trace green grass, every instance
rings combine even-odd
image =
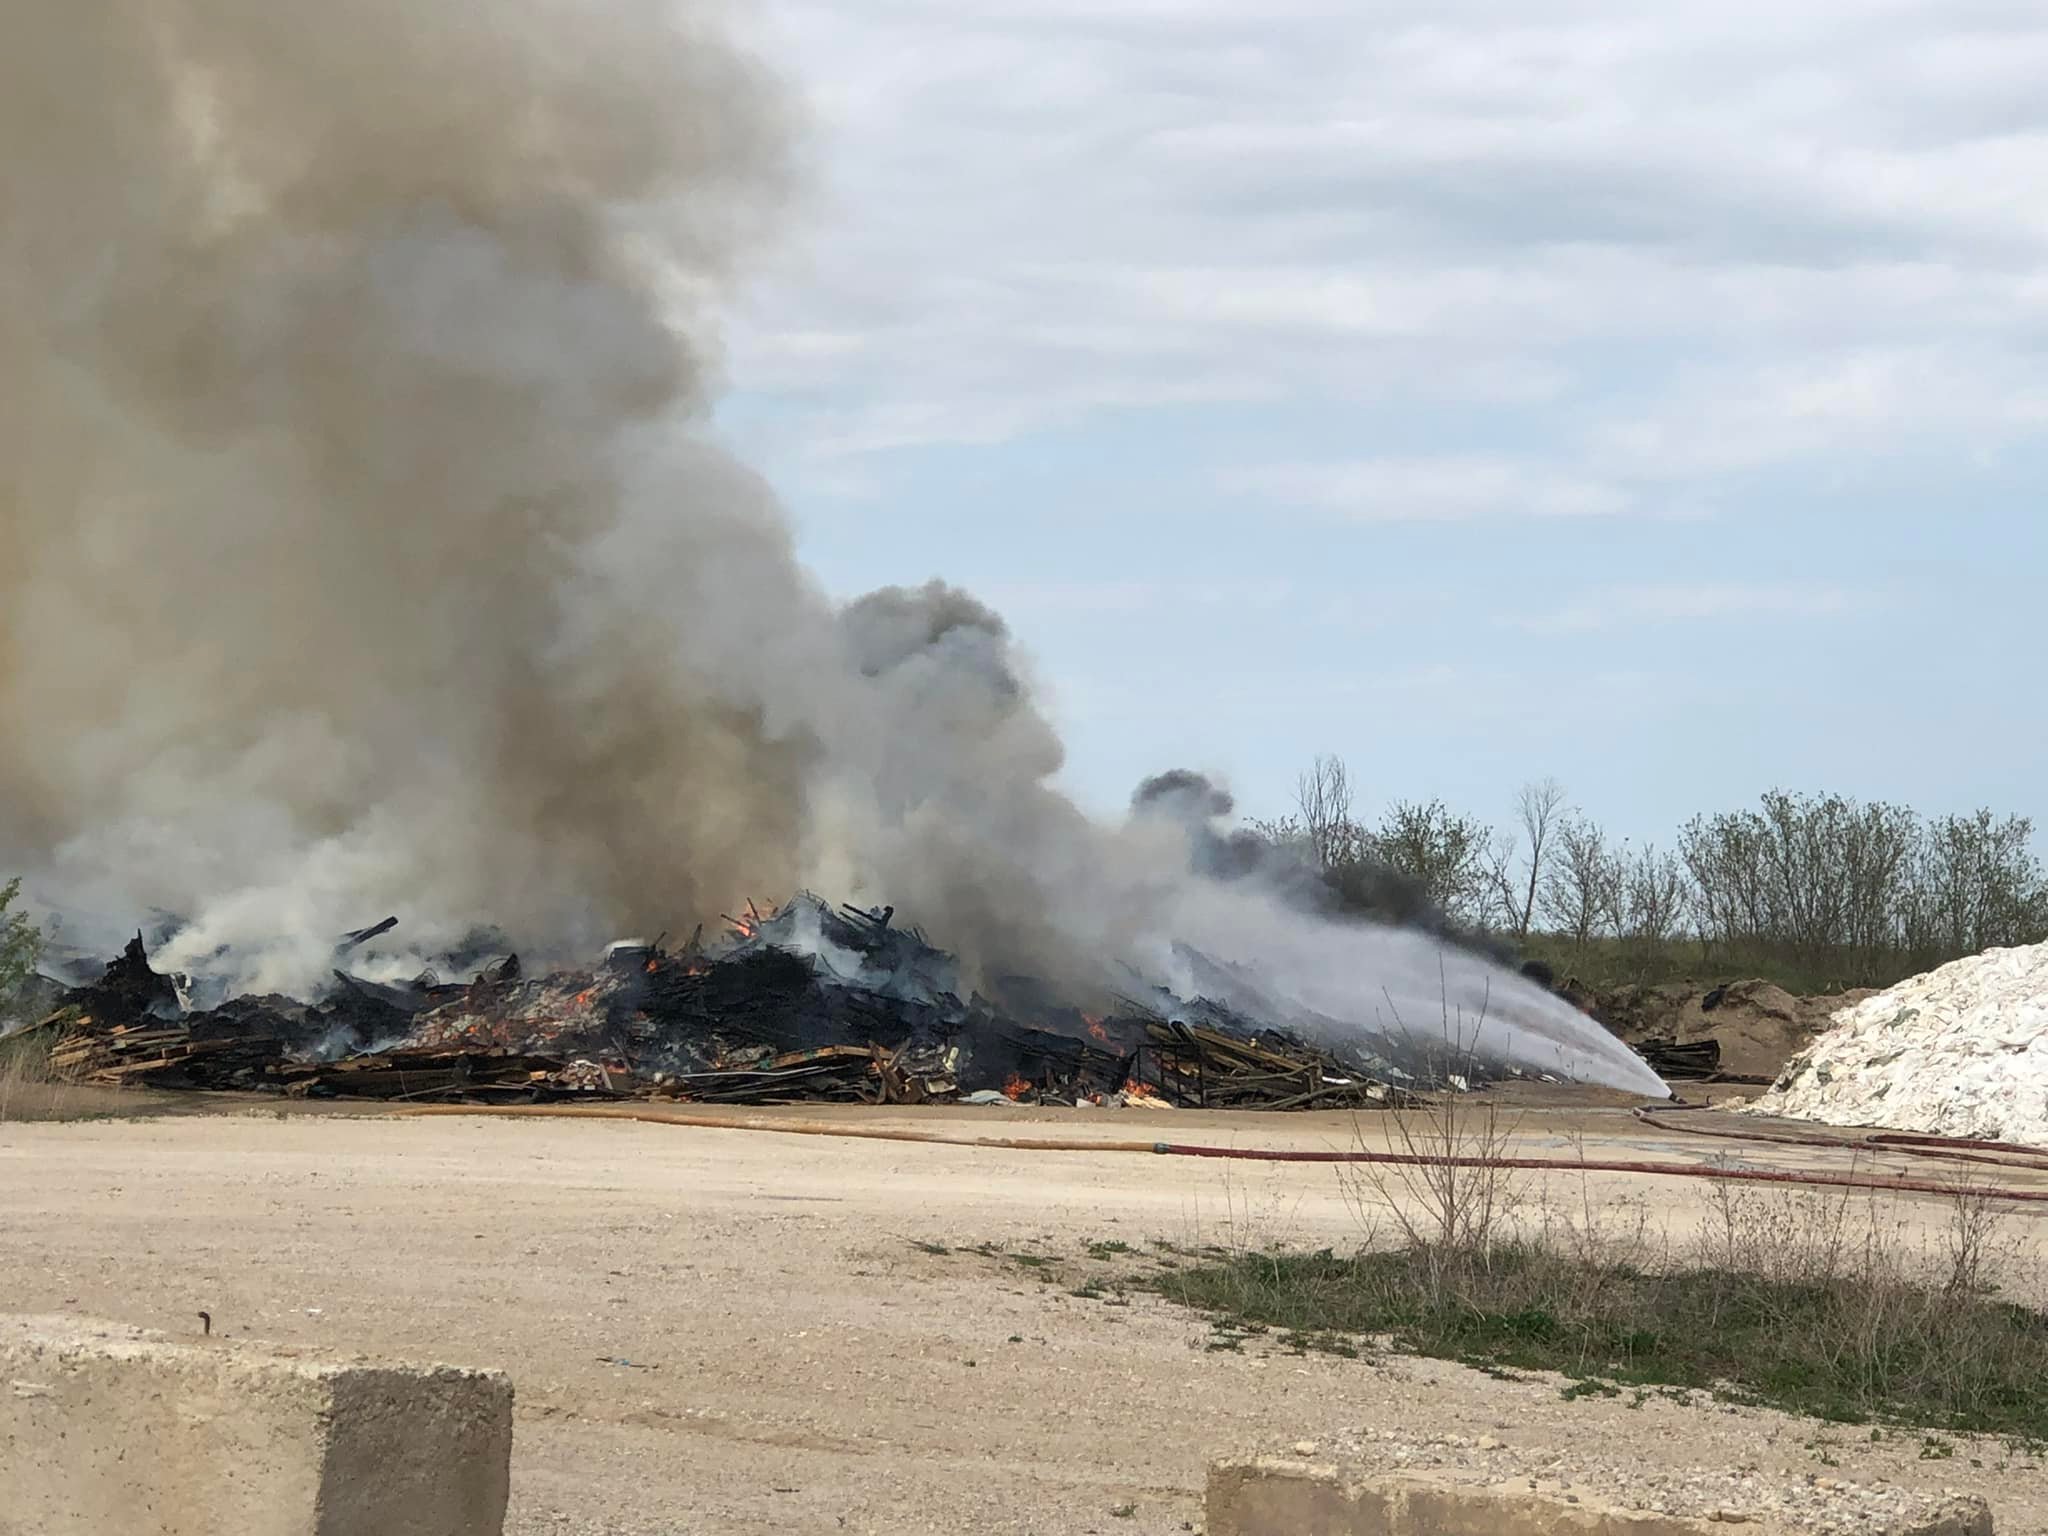
[[[1423,1245],[1386,1253],[1251,1253],[1136,1282],[1216,1318],[1222,1347],[1235,1348],[1253,1331],[1276,1330],[1298,1345],[1376,1337],[1398,1351],[1474,1364],[1491,1372],[1552,1371],[1571,1378],[1567,1397],[1615,1395],[1622,1386],[1707,1393],[1834,1422],[1895,1424],[2048,1442],[2048,1316],[1977,1292],[1912,1282],[1896,1268],[1787,1277],[1712,1267],[1659,1269],[1593,1261],[1531,1241],[1498,1242],[1483,1254],[1453,1254]]]

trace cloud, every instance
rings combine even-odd
[[[1676,623],[1694,623],[1741,619],[1835,619],[1853,615],[1865,605],[1858,595],[1833,586],[1789,583],[1770,585],[1710,584],[1653,584],[1607,588],[1548,612],[1506,621],[1516,628],[1543,635],[1563,635]]]
[[[1489,431],[1557,445],[1538,502],[1628,500],[1635,475],[1713,477],[1762,464],[1811,461],[1869,442],[2005,441],[2041,430],[2040,389],[1997,403],[2048,342],[2048,206],[2032,192],[2048,174],[2048,12],[2016,0],[1809,0],[1650,10],[1618,0],[1531,0],[1512,12],[1473,0],[1245,5],[1217,0],[884,0],[854,13],[821,0],[772,0],[768,45],[815,98],[818,199],[807,230],[736,318],[732,367],[739,386],[790,401],[804,419],[786,443],[796,457],[858,458],[953,442],[988,447],[1130,409],[1233,405],[1349,412],[1362,430],[1416,405],[1491,413],[1449,457],[1498,455]],[[1906,409],[1915,377],[1990,411]],[[1416,491],[1441,505],[1490,499],[1480,477]],[[1791,427],[1768,414],[1763,396],[1789,404]]]

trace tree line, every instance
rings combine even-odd
[[[1338,908],[1406,921],[1408,914],[1383,910],[1388,871],[1446,925],[1599,979],[1658,980],[1690,970],[1753,972],[1808,989],[1884,985],[1986,948],[2048,942],[2048,873],[2032,850],[2032,820],[1990,810],[1927,818],[1906,807],[1834,794],[1768,793],[1753,807],[1692,817],[1667,845],[1613,838],[1551,778],[1521,788],[1504,827],[1455,811],[1439,800],[1397,800],[1370,824],[1355,816],[1350,775],[1342,759],[1325,756],[1299,777],[1293,814],[1253,825],[1258,836],[1291,850],[1318,869]]]

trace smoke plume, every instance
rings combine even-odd
[[[183,917],[166,964],[230,955],[243,986],[292,988],[324,974],[334,935],[395,909],[424,944],[494,920],[534,953],[582,954],[618,932],[688,925],[799,884],[896,904],[981,969],[1035,970],[1078,986],[1102,984],[1182,919],[1227,936],[1233,920],[1190,896],[1186,831],[1154,816],[1097,828],[1049,786],[1062,757],[998,615],[944,584],[880,592],[837,610],[800,569],[772,496],[703,426],[718,371],[714,316],[778,221],[795,164],[785,95],[706,0],[597,7],[577,0],[14,0],[0,20],[0,349],[0,861],[65,910],[126,922],[150,907]]]

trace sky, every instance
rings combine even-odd
[[[1768,787],[1838,791],[1943,812],[1985,804],[2048,821],[2048,521],[2048,9],[2035,0],[1733,0],[1711,7],[1568,0],[768,0],[759,42],[804,98],[803,188],[785,236],[732,315],[720,426],[787,500],[807,563],[835,595],[942,576],[1006,614],[1069,745],[1063,781],[1092,809],[1117,810],[1141,777],[1171,766],[1218,773],[1252,814],[1283,812],[1297,773],[1320,752],[1344,756],[1366,813],[1393,797],[1433,797],[1503,823],[1518,784],[1550,774],[1616,834],[1664,840],[1691,813],[1746,805]]]

